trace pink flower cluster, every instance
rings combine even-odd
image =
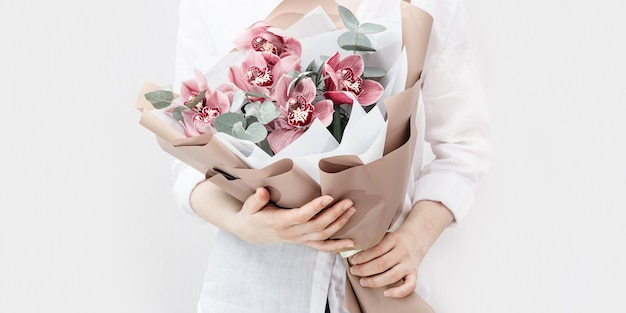
[[[181,97],[188,109],[182,110],[183,124],[187,136],[194,136],[205,133],[212,133],[216,131],[213,123],[216,117],[230,110],[234,94],[238,89],[246,92],[248,101],[272,101],[281,114],[265,126],[269,133],[267,140],[273,152],[278,152],[302,135],[317,118],[326,127],[333,122],[333,104],[353,104],[354,99],[362,105],[369,105],[376,102],[381,96],[383,88],[378,82],[361,78],[365,66],[360,55],[351,55],[341,59],[338,51],[322,64],[321,73],[325,78],[321,87],[317,85],[311,76],[300,77],[294,85],[294,74],[301,71],[300,59],[302,50],[300,42],[282,30],[262,21],[254,24],[236,37],[234,41],[236,48],[246,53],[245,59],[240,66],[231,66],[229,72],[230,82],[211,90],[207,84],[207,79],[200,73],[196,73],[195,79],[184,82],[181,88]],[[204,91],[204,98],[193,106],[186,105]]]

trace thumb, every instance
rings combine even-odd
[[[250,214],[253,214],[263,209],[269,203],[270,197],[269,192],[264,187],[260,187],[256,189],[255,193],[249,196],[246,200],[243,205],[242,210]]]

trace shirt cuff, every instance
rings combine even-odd
[[[474,200],[474,188],[467,184],[464,180],[453,174],[437,173],[430,173],[417,180],[415,187],[413,201],[413,206],[418,202],[422,200],[438,201],[447,207],[454,215],[455,222],[460,222],[464,218],[468,211]]]

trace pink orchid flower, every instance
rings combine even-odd
[[[235,67],[230,67],[229,78],[236,86],[244,91],[250,92],[254,92],[270,96],[275,84],[275,79],[290,71],[300,70],[299,58],[295,56],[288,56],[281,59],[268,53],[250,52],[239,68]]]
[[[207,133],[215,133],[213,122],[217,116],[229,110],[231,101],[227,93],[231,91],[232,87],[228,85],[222,85],[213,91],[209,89],[206,78],[202,73],[196,71],[196,79],[183,82],[181,89],[181,97],[185,106],[203,91],[205,91],[205,95],[203,99],[194,106],[188,109],[182,110],[181,113],[183,120],[182,124],[187,137],[192,137]],[[168,114],[172,115],[176,105],[167,110]]]
[[[241,51],[252,50],[259,52],[269,52],[281,58],[288,56],[295,56],[300,57],[302,50],[301,45],[299,41],[287,35],[285,31],[281,29],[273,27],[269,24],[263,21],[255,23],[247,29],[240,33],[234,40],[234,45]]]
[[[340,60],[339,52],[337,52],[323,64],[322,72],[324,76],[329,76],[325,79],[326,91],[324,96],[330,99],[336,104],[353,104],[353,100],[352,95],[363,106],[375,103],[381,96],[384,88],[378,82],[371,80],[364,80],[360,77],[364,69],[364,63],[360,55],[350,55]]]
[[[272,149],[276,154],[302,135],[311,125],[315,119],[319,119],[324,126],[328,126],[332,121],[333,113],[333,105],[332,101],[325,99],[312,104],[316,96],[316,88],[314,82],[309,78],[302,80],[293,88],[287,93],[292,77],[288,75],[283,75],[277,83],[275,95],[278,107],[282,113],[271,123],[274,130],[267,137],[271,149]]]
[[[191,101],[199,94],[203,91],[209,89],[206,77],[199,71],[195,69],[195,79],[188,80],[182,82],[181,89],[181,96],[184,103],[182,104],[186,104]]]

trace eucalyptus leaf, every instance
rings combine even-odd
[[[222,132],[231,135],[233,134],[233,128],[235,124],[240,123],[242,124],[242,127],[245,127],[245,118],[241,114],[230,112],[225,113],[221,114],[216,117],[213,123],[215,128],[218,132]]]
[[[261,93],[253,92],[247,91],[249,92],[245,92],[245,95],[249,97],[259,98],[270,99],[270,97],[266,95]]]
[[[341,46],[342,49],[350,51],[357,51],[368,52],[372,52],[376,51],[376,50],[369,46],[355,45],[347,45],[345,46]]]
[[[251,116],[256,117],[259,122],[263,124],[267,124],[276,118],[280,115],[280,111],[272,101],[264,101],[263,103],[256,101],[245,106],[246,117]]]
[[[183,119],[182,111],[189,109],[184,106],[178,106],[180,107],[176,107],[173,111],[173,116],[177,121],[184,122],[184,117]]]
[[[347,45],[356,44],[358,41],[359,34],[357,32],[353,31],[348,31],[343,33],[337,38],[337,42],[340,47]]]
[[[382,77],[386,75],[386,73],[383,69],[376,67],[365,67],[363,72],[363,76],[365,77],[372,78],[378,78]]]
[[[194,107],[204,99],[206,92],[206,90],[203,90],[190,101],[186,103],[186,105],[188,108],[192,108]]]
[[[362,23],[357,30],[360,33],[366,34],[370,34],[379,33],[385,31],[387,28],[384,26],[379,24],[369,23]]]
[[[267,137],[267,129],[262,124],[258,123],[254,123],[250,125],[245,130],[241,121],[233,125],[232,133],[235,138],[246,140],[256,143],[260,142]]]
[[[144,97],[152,104],[155,109],[162,109],[168,106],[173,102],[174,96],[173,92],[165,90],[157,90],[144,94]]]
[[[316,64],[315,60],[312,60],[307,66],[305,69],[305,71],[310,72],[315,72],[316,70]]]
[[[337,41],[338,41],[339,46],[343,49],[351,51],[376,51],[372,46],[371,42],[368,37],[364,34],[360,34],[356,32],[349,31],[339,36]]]
[[[343,6],[339,6],[338,9],[343,22],[346,27],[347,28],[351,30],[356,30],[359,26],[360,23],[355,15],[347,8]]]
[[[265,139],[257,143],[257,147],[258,146],[269,155],[272,156],[274,155],[274,152],[272,151],[268,141],[266,137]]]
[[[246,100],[246,96],[244,91],[240,90],[237,90],[233,95],[233,100],[231,104],[231,111],[238,111]]]

